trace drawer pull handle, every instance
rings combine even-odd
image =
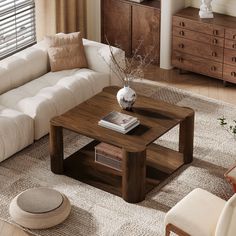
[[[236,48],[236,44],[233,44],[232,47],[233,48],[235,49]]]
[[[178,24],[182,27],[186,26],[185,25],[185,23],[183,22],[181,22]]]
[[[180,45],[179,43],[179,48],[184,48],[184,44],[182,42]]]
[[[218,30],[213,30],[213,35],[218,35]]]
[[[211,66],[211,71],[216,71],[216,67],[215,66]]]
[[[217,39],[213,39],[213,44],[217,44],[218,42],[218,40]]]
[[[181,62],[183,62],[183,58],[181,57],[178,58],[179,62],[183,63]]]
[[[232,62],[236,62],[236,57],[232,57]]]
[[[180,31],[179,33],[182,37],[183,36],[185,35],[184,31]]]
[[[236,77],[236,72],[231,72],[231,76]]]
[[[215,57],[217,57],[217,53],[216,52],[212,52],[212,56]]]

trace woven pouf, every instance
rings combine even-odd
[[[32,229],[44,229],[52,227],[64,221],[68,216],[71,210],[71,205],[67,197],[63,194],[53,189],[41,187],[42,188],[35,188],[29,189],[21,193],[15,197],[12,201],[10,205],[9,212],[13,220],[18,224],[24,227]]]

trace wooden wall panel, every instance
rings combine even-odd
[[[105,38],[106,36],[110,44],[114,46],[117,45],[126,52],[126,53],[129,57],[131,54],[131,5],[128,3],[122,1],[114,0],[102,0],[102,23],[103,27],[102,32],[102,42],[106,44],[106,40]]]
[[[156,0],[146,0],[141,3],[136,3],[131,1],[123,0],[102,0],[102,42],[106,43],[105,37],[107,37],[110,44],[114,46],[119,45],[125,51],[127,56],[131,56],[133,51],[138,47],[140,40],[143,40],[143,43],[139,53],[143,56],[150,53],[150,57],[153,58],[155,63],[159,63],[160,52],[159,48],[160,40],[160,1]]]
[[[159,9],[154,8],[144,7],[140,5],[135,5],[133,6],[132,15],[132,54],[139,47],[141,42],[140,53],[143,56],[148,55],[150,59],[156,64],[159,63],[160,51],[159,46],[160,48],[160,13]]]

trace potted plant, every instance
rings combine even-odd
[[[236,120],[234,120],[230,123],[229,124],[227,120],[224,116],[217,119],[219,120],[221,127],[222,127],[228,132],[236,139]]]
[[[236,120],[231,121],[233,122],[228,123],[227,119],[224,117],[218,118],[219,121],[221,126],[228,132],[232,135],[235,140],[236,140]],[[224,175],[227,180],[232,186],[235,193],[236,193],[236,164],[234,164],[234,165],[230,167]]]

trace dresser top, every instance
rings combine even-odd
[[[201,19],[199,16],[199,9],[191,7],[187,7],[189,8],[185,8],[176,13],[175,16],[183,17],[185,18],[199,22],[205,23],[218,25],[223,26],[227,28],[235,28],[236,30],[236,17],[226,15],[217,13],[214,13],[214,18],[212,19]]]

